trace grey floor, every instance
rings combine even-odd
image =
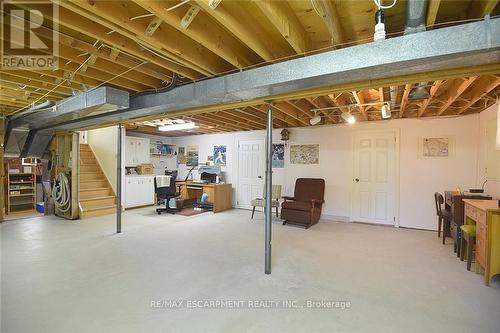
[[[269,276],[263,274],[263,218],[261,213],[252,222],[247,211],[234,210],[214,215],[209,213],[191,217],[156,215],[152,207],[125,212],[123,219],[123,234],[114,235],[114,220],[111,216],[78,221],[67,221],[54,218],[42,217],[5,222],[0,226],[2,235],[1,332],[318,332],[500,332],[500,288],[488,288],[483,285],[482,276],[466,271],[465,264],[452,255],[452,245],[441,245],[435,233],[358,224],[323,222],[308,230],[274,223],[273,246],[273,273]],[[215,303],[213,308],[192,308],[193,305],[212,305],[201,301],[235,301],[231,305],[242,304],[240,308],[222,308]],[[343,301],[348,303],[330,303],[334,308],[307,308],[308,301]],[[183,300],[180,308],[168,307],[168,300]]]

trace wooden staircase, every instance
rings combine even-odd
[[[116,197],[111,187],[88,144],[80,144],[80,169],[79,204],[80,218],[82,219],[116,213]]]

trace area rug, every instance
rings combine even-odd
[[[185,208],[184,208],[180,211],[175,213],[178,215],[187,216],[192,216],[207,212],[211,210],[204,209],[200,210],[196,210],[192,207],[187,207]]]

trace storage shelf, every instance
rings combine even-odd
[[[36,164],[32,164],[31,167],[32,172],[30,173],[21,172],[17,173],[16,172],[7,174],[8,180],[7,178],[6,200],[6,213],[15,212],[20,210],[35,209],[36,201]],[[7,170],[23,170],[21,164],[9,161],[7,164]],[[12,195],[11,192],[17,193]]]

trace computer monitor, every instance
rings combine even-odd
[[[169,175],[170,176],[176,180],[177,178],[178,170],[165,170],[165,175]]]

